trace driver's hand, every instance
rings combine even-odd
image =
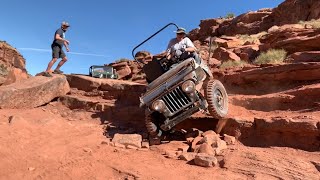
[[[180,50],[176,50],[175,52],[175,56],[178,58],[180,58],[183,52]]]

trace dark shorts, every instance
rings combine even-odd
[[[66,55],[63,50],[61,46],[52,44],[51,46],[52,50],[52,58],[62,58],[66,57]]]

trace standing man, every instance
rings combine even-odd
[[[61,28],[58,29],[55,33],[53,42],[51,46],[52,50],[52,59],[49,63],[47,68],[44,74],[44,76],[51,77],[53,76],[50,74],[52,66],[54,65],[57,60],[57,59],[61,58],[62,59],[59,63],[56,68],[52,73],[61,74],[63,73],[60,69],[63,64],[67,61],[67,59],[66,55],[63,50],[63,46],[65,46],[67,52],[69,52],[69,46],[68,48],[69,42],[69,41],[65,39],[65,33],[68,29],[70,26],[68,22],[64,21],[61,24]]]

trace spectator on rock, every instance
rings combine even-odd
[[[64,72],[60,70],[61,66],[67,61],[67,57],[63,50],[63,46],[65,46],[67,52],[69,52],[69,48],[68,46],[70,42],[66,39],[65,38],[65,34],[68,29],[70,26],[68,22],[63,21],[61,24],[61,28],[57,29],[55,33],[53,42],[51,46],[52,50],[52,60],[50,61],[46,70],[44,73],[44,76],[51,77],[53,76],[50,74],[52,71],[51,69],[52,67],[59,58],[61,58],[62,59],[57,66],[53,72],[54,73],[58,74],[62,74]]]

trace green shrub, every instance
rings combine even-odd
[[[236,17],[235,16],[235,14],[233,13],[229,13],[224,17],[227,19]]]
[[[261,53],[255,60],[254,63],[259,65],[262,64],[274,64],[283,63],[284,59],[285,60],[287,53],[285,50],[281,49],[271,49],[266,52]]]
[[[304,26],[307,25],[311,25],[313,28],[318,29],[320,28],[320,19],[314,20],[316,19],[313,19],[309,21],[301,21],[298,23]]]
[[[223,62],[220,66],[221,69],[225,69],[235,67],[244,67],[245,64],[246,66],[247,62],[240,60],[242,61],[238,61],[228,60],[230,61]]]

